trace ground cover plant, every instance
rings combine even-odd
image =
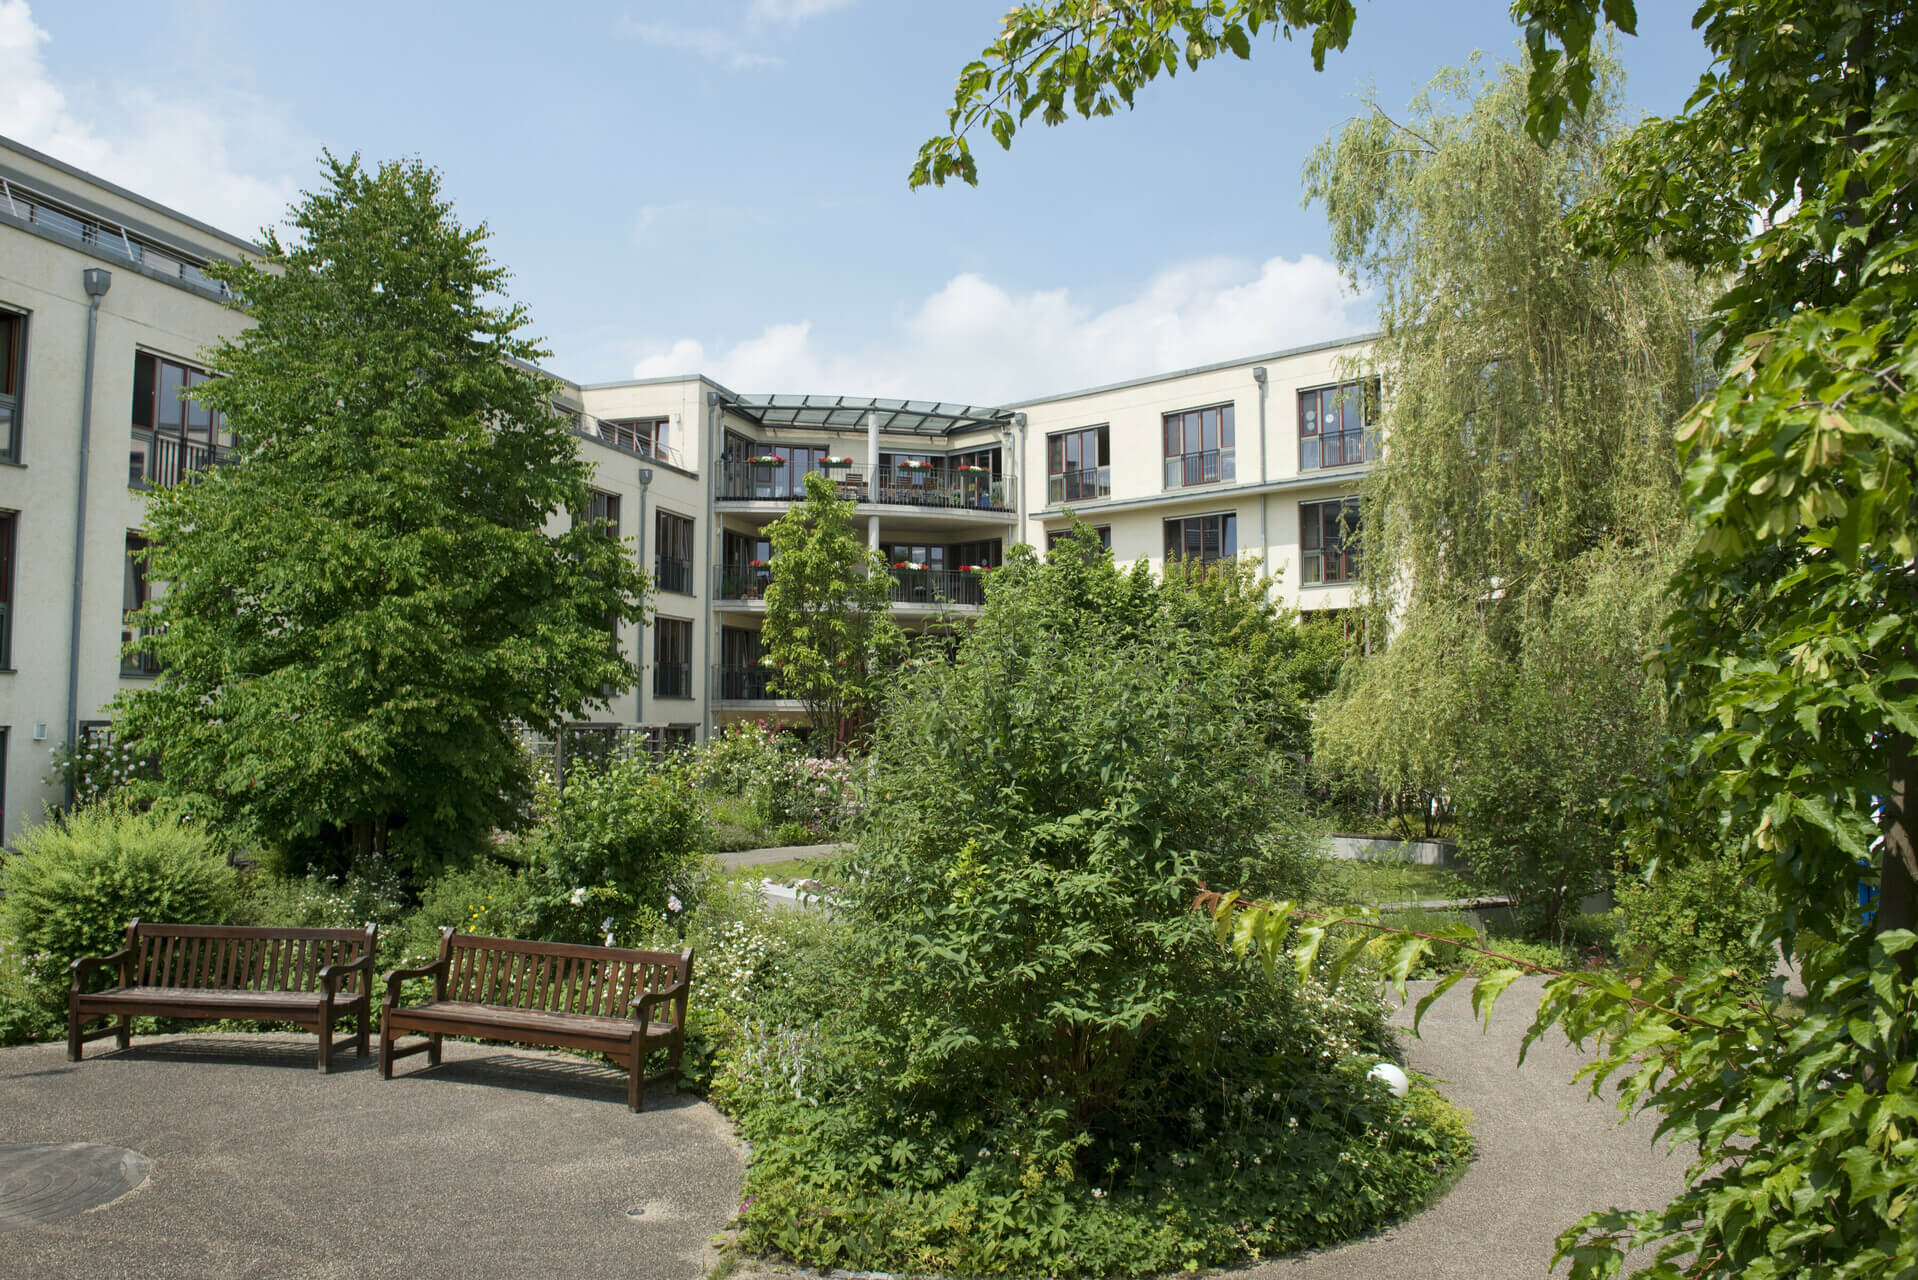
[[[1427,1088],[1401,1103],[1365,1075],[1389,1049],[1377,1002],[1314,977],[1280,985],[1217,946],[1190,902],[1202,883],[1247,880],[1279,892],[1310,876],[1309,839],[1271,735],[1285,726],[1248,681],[1246,667],[1167,607],[1151,574],[1116,570],[1089,529],[1043,564],[1021,552],[994,576],[983,615],[950,662],[927,662],[905,676],[873,739],[869,818],[844,866],[842,924],[806,959],[807,976],[776,989],[718,1072],[713,1088],[754,1144],[740,1244],[808,1264],[968,1274],[1131,1275],[1232,1262],[1336,1240],[1375,1227],[1430,1199],[1470,1152],[1462,1120]]]

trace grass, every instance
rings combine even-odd
[[[1320,893],[1329,901],[1357,905],[1445,900],[1467,896],[1467,889],[1458,875],[1449,869],[1404,861],[1328,859],[1323,860],[1326,883]]]
[[[730,881],[748,881],[771,880],[777,883],[788,884],[804,879],[813,879],[829,885],[834,883],[839,860],[836,856],[792,859],[726,870],[722,877]]]

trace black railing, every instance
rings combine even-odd
[[[691,595],[695,592],[692,560],[661,555],[655,558],[655,579],[659,590]]]
[[[231,450],[207,442],[133,429],[129,461],[129,487],[170,486],[181,482],[227,460]]]
[[[1352,431],[1329,433],[1319,437],[1300,437],[1300,468],[1305,471],[1353,465],[1374,461],[1378,455],[1378,442],[1375,431],[1361,429]]]
[[[1235,450],[1228,449],[1198,452],[1172,456],[1165,459],[1165,487],[1169,489],[1234,481],[1236,477]]]
[[[1111,496],[1110,467],[1099,467],[1064,472],[1048,476],[1048,504],[1056,506],[1066,503],[1100,499]]]
[[[692,668],[690,663],[655,663],[653,689],[655,696],[666,698],[693,698]]]
[[[839,497],[862,503],[1002,511],[1010,510],[1010,492],[1004,478],[983,470],[973,471],[936,465],[924,467],[894,466],[875,470],[859,467],[813,468],[831,480]],[[790,464],[767,466],[735,461],[721,464],[718,499],[736,501],[791,501],[805,497],[805,472],[796,475]]]
[[[894,567],[890,571],[891,581],[889,597],[892,603],[908,605],[977,607],[983,605],[983,578],[981,574],[942,570],[913,570]]]
[[[715,572],[715,597],[721,601],[763,601],[765,590],[771,580],[771,568],[767,565],[735,563],[718,566]]]
[[[771,683],[771,670],[763,665],[723,665],[715,668],[715,698],[722,701],[758,701],[773,700],[786,696],[773,690]]]

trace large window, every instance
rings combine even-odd
[[[212,465],[223,457],[234,443],[220,415],[201,403],[183,396],[212,379],[210,373],[145,351],[135,355],[131,417],[132,437],[129,470],[129,484],[174,484]]]
[[[973,474],[963,469],[976,467],[996,480],[1001,474],[1001,450],[997,445],[950,455],[946,461],[951,469],[962,474]]]
[[[1165,461],[1165,487],[1169,489],[1234,481],[1236,477],[1234,406],[1229,404],[1165,414],[1162,419]]]
[[[1358,498],[1300,504],[1302,584],[1307,585],[1345,583],[1357,578],[1360,566],[1360,523]]]
[[[10,640],[13,617],[14,587],[14,572],[17,514],[12,512],[0,512],[0,670],[12,670]]]
[[[721,630],[721,662],[719,667],[717,696],[723,700],[764,700],[775,696],[769,688],[769,670],[764,664],[764,652],[761,635],[758,631],[724,626]]]
[[[655,619],[654,694],[663,698],[689,698],[693,696],[691,663],[693,626],[691,620],[660,617]]]
[[[1165,520],[1165,559],[1207,563],[1236,556],[1236,513],[1223,513]]]
[[[1045,544],[1048,554],[1059,544],[1070,537],[1070,527],[1047,531]],[[1097,525],[1092,527],[1105,550],[1111,552],[1111,525]]]
[[[18,462],[20,454],[21,430],[21,398],[24,376],[26,316],[0,309],[0,461]]]
[[[155,676],[161,669],[156,658],[148,654],[128,652],[128,646],[147,632],[137,630],[133,619],[136,612],[146,606],[151,597],[146,559],[149,543],[141,534],[129,532],[126,536],[123,576],[123,627],[121,637],[121,675],[131,677]]]
[[[598,420],[598,436],[607,442],[664,461],[675,462],[671,440],[671,422],[669,418],[652,418],[612,420]]]
[[[1056,506],[1066,503],[1104,498],[1110,495],[1110,479],[1109,428],[1105,424],[1071,431],[1049,434],[1047,438],[1048,470],[1048,504]]]
[[[1375,431],[1379,393],[1378,379],[1345,383],[1303,391],[1299,395],[1300,468],[1303,472],[1370,462],[1378,455]]]
[[[722,561],[719,572],[718,595],[721,600],[757,600],[763,598],[764,591],[771,579],[771,546],[769,538],[725,530],[722,536]]]
[[[693,595],[694,520],[665,511],[659,511],[656,518],[656,545],[655,576],[660,590]]]
[[[584,525],[597,525],[601,533],[608,538],[617,539],[620,535],[620,499],[618,495],[591,489],[588,508],[583,519],[575,522]]]

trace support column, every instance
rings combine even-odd
[[[867,458],[866,462],[867,480],[867,492],[869,501],[875,501],[879,475],[879,428],[876,410],[868,410]],[[868,541],[870,550],[877,551],[880,545],[880,522],[877,513],[868,517]]]

